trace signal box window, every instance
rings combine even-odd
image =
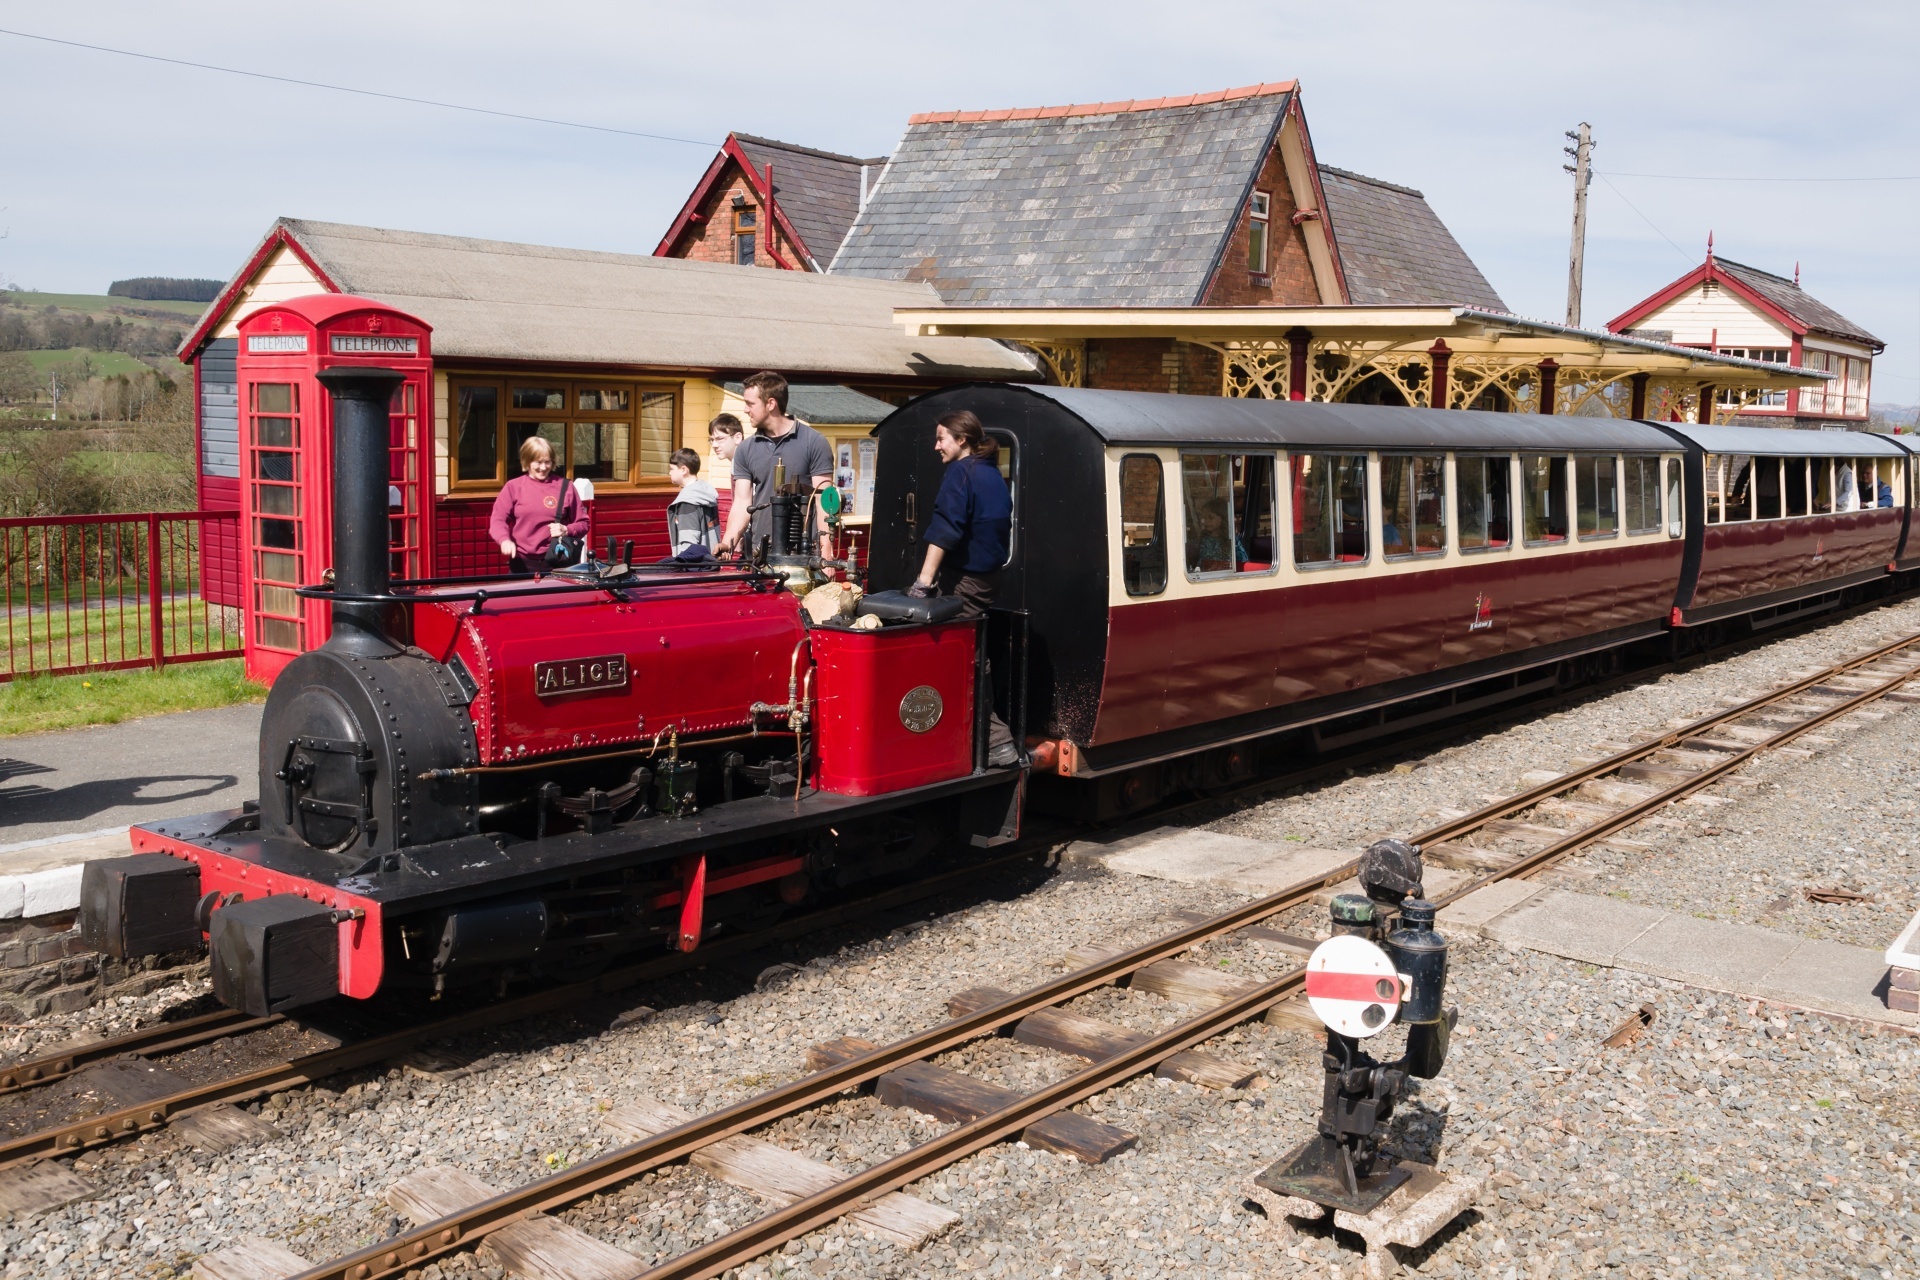
[[[1647,456],[1629,456],[1624,459],[1624,508],[1627,533],[1634,534],[1657,532],[1661,524],[1660,458]]]
[[[1533,455],[1521,457],[1524,540],[1530,545],[1564,543],[1568,538],[1567,499],[1567,460],[1564,456]]]
[[[453,484],[456,488],[494,489],[520,472],[518,452],[523,441],[537,435],[549,441],[558,475],[616,485],[662,481],[678,434],[678,391],[585,381],[479,382],[460,380],[453,383],[454,415]]]
[[[1383,513],[1382,552],[1387,560],[1444,554],[1446,548],[1444,455],[1381,455],[1381,478]]]
[[[1273,569],[1274,504],[1274,459],[1269,455],[1219,454],[1188,454],[1181,457],[1187,572],[1190,578],[1239,573],[1267,573]]]
[[[1456,477],[1459,491],[1457,509],[1460,547],[1463,552],[1504,549],[1511,545],[1511,465],[1509,456],[1483,456],[1463,455],[1456,458]]]
[[[1580,536],[1584,538],[1611,537],[1617,535],[1619,513],[1616,458],[1609,456],[1599,457],[1581,456],[1575,459],[1577,515]]]
[[[1291,454],[1294,563],[1302,567],[1363,562],[1368,556],[1366,455]]]
[[[1151,455],[1128,455],[1120,463],[1120,508],[1123,579],[1129,596],[1153,596],[1164,591],[1167,581],[1166,535],[1162,467],[1159,459]]]

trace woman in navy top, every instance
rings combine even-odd
[[[935,427],[935,449],[947,464],[926,535],[927,549],[922,571],[907,593],[911,596],[956,595],[964,602],[959,619],[982,617],[996,596],[1000,571],[1007,558],[1011,524],[1011,496],[997,465],[998,446],[973,412],[962,410],[943,417]]]

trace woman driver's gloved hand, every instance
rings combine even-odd
[[[924,584],[916,580],[907,588],[905,593],[909,598],[918,599],[931,598],[935,593],[934,587],[928,584]]]

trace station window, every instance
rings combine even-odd
[[[735,205],[733,212],[734,265],[752,266],[756,264],[757,209],[751,206]]]
[[[1389,560],[1444,554],[1446,548],[1444,455],[1381,455],[1381,478],[1383,517],[1382,553]]]
[[[1667,534],[1669,538],[1679,538],[1684,534],[1683,495],[1681,464],[1679,459],[1668,459],[1666,463],[1666,494]]]
[[[1270,193],[1255,191],[1251,197],[1248,245],[1248,271],[1255,276],[1267,276],[1269,269],[1270,218]]]
[[[1272,571],[1275,515],[1274,459],[1271,455],[1206,453],[1181,456],[1187,573],[1191,579],[1222,574],[1266,573]]]
[[[1167,584],[1167,566],[1163,470],[1159,458],[1152,455],[1127,455],[1120,462],[1119,486],[1123,580],[1129,596],[1149,596],[1161,593]]]
[[[1292,518],[1295,565],[1308,566],[1363,562],[1368,556],[1366,455],[1294,454],[1290,456],[1292,475]]]
[[[1802,457],[1791,457],[1784,460],[1783,502],[1785,515],[1790,517],[1807,515],[1809,511],[1809,459]]]
[[[1623,501],[1627,533],[1634,534],[1658,532],[1661,520],[1660,459],[1652,456],[1627,456],[1624,461]]]
[[[598,483],[627,484],[665,478],[667,462],[678,437],[678,390],[601,382],[557,380],[480,382],[461,379],[453,383],[454,420],[453,483],[456,487],[493,488],[520,473],[519,448],[526,439],[536,434],[549,440],[558,471],[570,479],[588,478]]]
[[[1524,539],[1530,545],[1564,543],[1568,538],[1567,502],[1567,460],[1564,456],[1544,455],[1523,455],[1521,462]]]
[[[1619,520],[1619,502],[1616,458],[1612,456],[1580,456],[1575,459],[1576,498],[1578,529],[1582,538],[1611,537],[1617,535]]]
[[[1504,549],[1511,545],[1511,460],[1509,456],[1459,455],[1456,459],[1456,478],[1458,493],[1457,513],[1460,550],[1465,551]]]

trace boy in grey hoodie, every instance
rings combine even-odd
[[[718,545],[718,493],[711,484],[698,478],[701,460],[697,453],[687,448],[679,448],[670,455],[667,475],[679,488],[679,493],[668,508],[669,531],[674,555],[679,556],[698,545],[711,555]]]

